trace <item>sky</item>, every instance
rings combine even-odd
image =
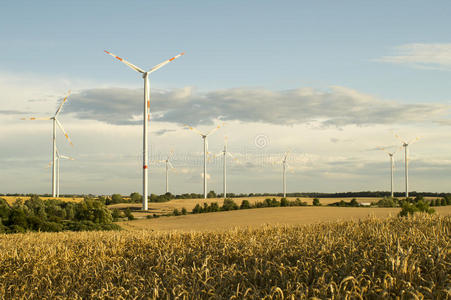
[[[216,156],[222,149],[226,138],[234,159],[228,160],[228,191],[237,193],[282,192],[282,157],[288,150],[287,192],[334,192],[372,190],[389,190],[390,163],[388,155],[378,148],[395,151],[395,191],[404,191],[403,149],[395,134],[407,141],[421,138],[409,147],[409,178],[411,191],[451,192],[450,90],[451,64],[451,3],[447,1],[376,1],[126,1],[9,1],[1,4],[0,18],[0,193],[51,193],[51,148],[52,126],[50,121],[25,121],[20,118],[52,116],[69,89],[71,93],[59,117],[74,146],[58,130],[57,143],[60,152],[75,159],[61,161],[61,194],[103,194],[141,192],[143,80],[140,75],[103,51],[109,51],[146,70],[181,52],[186,54],[151,74],[150,169],[150,193],[165,193],[165,167],[162,161],[173,151],[169,190],[173,193],[202,192],[202,138],[194,132],[186,129],[185,123],[206,133],[218,125],[224,125],[209,137],[208,189],[222,192],[222,156]]]

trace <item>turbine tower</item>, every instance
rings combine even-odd
[[[64,104],[67,100],[70,94],[70,90],[66,97],[62,101],[59,106],[54,116],[53,117],[41,118],[32,117],[30,118],[20,118],[23,120],[52,120],[53,126],[53,136],[52,141],[53,145],[52,152],[52,197],[56,197],[57,193],[57,176],[56,163],[55,165],[57,155],[56,140],[56,127],[58,126],[65,136],[69,142],[73,147],[73,145],[68,135],[64,129],[62,125],[57,118],[58,114],[60,113],[62,108]]]
[[[132,69],[142,74],[144,81],[144,99],[143,122],[143,191],[142,206],[142,210],[148,210],[148,138],[147,134],[148,128],[148,121],[150,121],[150,96],[149,75],[153,72],[157,70],[180,56],[184,55],[184,53],[179,54],[161,63],[146,71],[115,55],[105,50],[104,51],[108,54],[114,57],[125,64]]]
[[[207,197],[207,158],[208,146],[207,137],[212,134],[222,126],[220,125],[219,125],[212,130],[206,134],[204,134],[198,130],[190,126],[186,125],[184,126],[188,128],[189,129],[194,131],[197,133],[202,137],[203,141],[204,150],[203,165],[203,187],[204,199],[208,198]]]
[[[174,167],[171,162],[170,160],[171,160],[173,153],[173,151],[172,150],[165,160],[158,161],[161,163],[165,163],[166,173],[166,193],[170,192],[169,191],[169,178],[168,174],[169,172],[169,168],[174,169]]]
[[[394,154],[402,148],[402,147],[393,152],[389,152],[384,148],[378,148],[381,150],[385,152],[389,155],[390,159],[391,171],[391,196],[393,199],[394,195]]]
[[[283,168],[283,197],[286,198],[286,174],[287,162],[287,158],[288,154],[292,151],[289,150],[284,154],[282,162]]]
[[[225,200],[227,197],[227,165],[226,158],[227,160],[227,155],[236,160],[230,152],[228,152],[227,148],[228,144],[228,140],[226,136],[224,139],[224,150],[217,154],[216,157],[221,156],[223,156],[223,196]]]
[[[59,197],[60,185],[60,159],[75,160],[74,158],[63,155],[60,155],[58,149],[56,149],[56,189],[56,197]],[[49,164],[49,168],[52,163],[51,161]]]
[[[419,137],[418,137],[414,139],[409,142],[406,141],[401,139],[397,134],[394,134],[396,138],[398,138],[402,143],[402,147],[404,147],[405,168],[405,197],[408,198],[409,196],[409,187],[408,168],[408,146],[419,140]]]

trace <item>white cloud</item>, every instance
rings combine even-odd
[[[395,55],[385,56],[377,60],[379,61],[398,64],[403,64],[418,68],[432,69],[451,70],[451,43],[437,43],[433,44],[415,43],[398,46],[394,48]]]

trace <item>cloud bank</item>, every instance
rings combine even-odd
[[[191,87],[166,91],[158,90],[152,91],[151,106],[152,120],[179,124],[202,125],[212,124],[214,120],[252,122],[282,125],[291,125],[311,123],[319,127],[355,125],[361,126],[379,124],[390,124],[428,121],[435,117],[444,115],[448,111],[448,106],[444,104],[405,104],[397,102],[384,100],[347,88],[338,86],[333,86],[326,91],[304,88],[281,91],[274,91],[262,89],[235,88],[208,92],[197,92]],[[72,95],[65,108],[66,113],[70,113],[80,119],[94,120],[117,125],[132,125],[141,123],[143,106],[142,91],[137,89],[110,88],[106,89],[88,89]]]

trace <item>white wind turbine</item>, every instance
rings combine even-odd
[[[219,125],[212,130],[206,134],[204,134],[198,130],[190,126],[186,125],[184,126],[191,130],[192,130],[199,134],[202,137],[203,141],[204,148],[203,171],[203,187],[204,199],[208,198],[207,197],[207,158],[208,146],[207,137],[212,134],[222,126],[220,125]]]
[[[225,136],[224,147],[223,151],[222,151],[216,155],[216,157],[221,156],[223,156],[223,195],[224,199],[227,198],[227,161],[226,163],[227,156],[231,156],[230,157],[235,159],[236,160],[230,152],[229,153],[227,148],[228,144],[228,140]]]
[[[286,195],[286,170],[288,166],[287,162],[287,158],[291,150],[288,151],[284,153],[282,160],[283,172],[283,196],[285,199]]]
[[[54,116],[53,117],[41,118],[32,117],[30,118],[22,118],[22,120],[52,120],[53,124],[53,136],[52,141],[53,145],[52,154],[52,197],[56,197],[57,191],[56,192],[57,187],[56,180],[57,180],[56,175],[56,167],[55,163],[57,155],[56,140],[56,126],[58,126],[65,136],[69,142],[73,147],[73,145],[62,125],[57,118],[58,114],[60,113],[62,108],[64,104],[67,100],[70,94],[70,90],[67,96],[63,99],[58,108]]]
[[[158,161],[161,163],[165,163],[166,173],[166,193],[170,192],[169,191],[169,168],[174,169],[174,167],[171,162],[170,160],[171,160],[173,155],[173,151],[172,150],[165,160]]]
[[[398,152],[402,147],[393,152],[389,152],[384,148],[378,148],[381,150],[385,152],[389,155],[390,159],[391,171],[391,196],[393,199],[394,195],[394,154]]]
[[[68,156],[62,155],[60,155],[58,149],[56,149],[56,189],[56,197],[59,197],[60,185],[60,159],[75,160],[74,158]],[[49,166],[53,164],[50,161]]]
[[[150,120],[150,96],[149,75],[153,72],[157,70],[180,56],[184,55],[184,53],[179,54],[157,65],[146,71],[115,55],[105,50],[106,53],[114,57],[122,62],[132,69],[142,74],[144,81],[144,101],[143,124],[143,191],[142,206],[142,210],[148,210],[148,145],[148,138],[147,134],[148,128],[148,120]]]
[[[409,196],[409,189],[408,170],[408,146],[412,144],[420,139],[420,137],[417,137],[409,142],[403,140],[396,134],[394,134],[396,138],[398,138],[402,143],[402,147],[404,147],[405,168],[405,197],[408,198]]]

